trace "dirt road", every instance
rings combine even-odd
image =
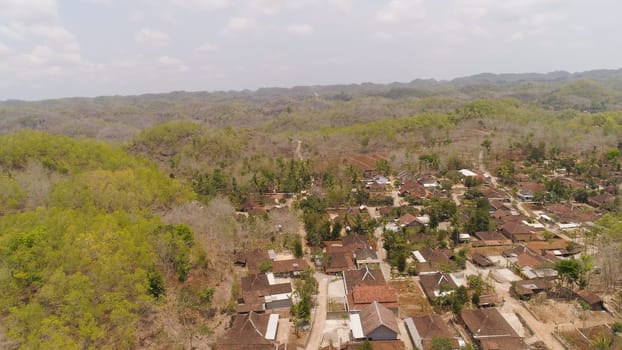
[[[328,277],[324,274],[316,272],[315,277],[318,281],[319,287],[316,301],[317,303],[313,313],[313,321],[311,331],[305,349],[319,349],[321,345],[327,313]]]
[[[301,140],[296,140],[297,144],[295,151],[295,155],[301,162],[303,159],[301,152],[301,148],[302,142]]]

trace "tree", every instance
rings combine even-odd
[[[560,277],[560,281],[564,286],[564,284],[572,290],[575,284],[578,282],[582,275],[583,271],[582,267],[579,261],[572,259],[567,260],[560,260],[556,262],[554,268],[558,273]]]
[[[456,347],[455,346],[452,340],[446,337],[432,337],[430,345],[431,350],[452,350]]]
[[[272,269],[272,265],[270,261],[262,261],[259,266],[259,269],[261,273],[265,273],[270,271]]]
[[[165,288],[162,276],[155,268],[151,268],[148,272],[147,275],[149,283],[148,291],[154,298],[158,299],[160,296],[165,295]]]
[[[294,254],[296,258],[302,258],[304,255],[302,243],[299,235],[295,238],[294,245]]]
[[[357,350],[373,350],[373,348],[370,341],[366,339],[363,343],[358,346],[357,345]]]
[[[490,140],[491,139],[486,138],[481,144],[482,147],[486,150],[486,154],[489,154],[491,149],[492,143]]]
[[[385,176],[389,175],[391,171],[391,167],[389,163],[386,159],[380,159],[376,161],[375,166],[376,171],[381,174]]]

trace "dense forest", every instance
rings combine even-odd
[[[382,155],[371,167],[385,175],[426,170],[440,171],[450,179],[457,169],[477,166],[480,153],[502,181],[514,182],[508,155],[538,163],[550,158],[556,167],[569,165],[586,179],[606,179],[608,172],[619,171],[622,142],[622,70],[540,75],[481,75],[449,81],[421,81],[386,85],[370,84],[231,92],[174,92],[169,94],[120,97],[77,98],[31,102],[0,101],[0,331],[0,347],[26,349],[187,348],[213,342],[216,329],[224,327],[222,315],[230,314],[237,287],[231,261],[236,248],[261,245],[296,248],[303,222],[310,244],[333,238],[340,232],[318,213],[329,208],[384,202],[362,190],[362,172],[350,158],[361,155]],[[271,211],[258,216],[236,214],[260,205],[277,204],[270,194],[312,192],[305,201],[296,202],[292,211]],[[474,192],[465,220],[470,232],[486,228],[490,223],[479,220],[478,213],[489,211]],[[457,215],[449,203],[424,203],[428,214],[441,220]],[[606,216],[602,225],[613,241],[619,241],[619,213]],[[376,222],[352,221],[343,224],[367,234]],[[397,236],[387,244],[402,245]],[[389,257],[399,266],[400,255]]]

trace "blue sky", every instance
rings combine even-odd
[[[346,83],[408,81],[418,78],[447,79],[484,72],[545,72],[557,70],[580,71],[592,69],[622,67],[622,38],[616,17],[622,12],[622,3],[611,0],[344,0],[0,0],[0,99],[39,99],[74,96],[122,95],[179,90],[204,90],[255,89],[259,87]]]

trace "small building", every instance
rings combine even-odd
[[[281,277],[293,277],[300,276],[300,273],[310,267],[309,266],[305,259],[297,258],[298,259],[277,260],[272,262],[272,271],[276,276]]]
[[[441,316],[436,314],[431,314],[427,315],[404,318],[404,323],[411,340],[417,349],[428,350],[432,349],[431,344],[433,338],[446,338],[451,340],[454,346],[454,349],[459,349],[461,345],[461,338],[456,337],[456,335],[450,331],[447,325],[443,320]]]
[[[355,261],[357,268],[361,268],[365,266],[370,266],[374,267],[379,265],[381,263],[381,259],[379,259],[378,255],[376,250],[369,246],[368,246],[358,249],[354,253]]]
[[[478,309],[463,309],[460,316],[460,319],[469,333],[482,350],[493,350],[508,349],[517,350],[528,349],[523,341],[496,308],[482,308]]]
[[[360,312],[360,320],[365,337],[370,340],[396,340],[399,334],[399,330],[396,318],[392,311],[376,301],[374,301]]]
[[[264,350],[287,349],[287,344],[280,344],[276,341],[276,337],[278,329],[279,318],[279,314],[259,314],[252,312],[247,314],[234,316],[233,323],[223,336],[217,340],[213,350],[240,350],[245,349]]]
[[[533,278],[535,279],[517,281],[512,283],[512,287],[511,290],[515,295],[521,299],[529,299],[534,296],[540,293],[549,291],[553,288],[554,284],[550,278]]]
[[[343,271],[343,275],[344,289],[346,294],[353,290],[354,287],[361,285],[379,285],[383,286],[387,284],[386,283],[384,276],[381,270],[377,269],[372,269],[366,267],[356,270]]]
[[[521,222],[515,221],[511,221],[506,223],[501,227],[501,231],[506,237],[510,239],[514,242],[528,242],[534,239],[535,235],[533,229],[526,225]]]
[[[485,256],[481,254],[477,253],[473,253],[471,258],[472,258],[473,263],[479,266],[484,268],[491,267],[495,266],[494,262],[493,262]]]
[[[347,307],[349,312],[359,312],[374,302],[378,302],[395,313],[396,315],[398,311],[398,298],[397,291],[387,285],[359,285],[350,289],[347,296]]]
[[[356,267],[351,253],[345,252],[337,252],[333,253],[329,253],[325,254],[322,263],[322,267],[324,268],[324,272],[328,274],[337,274],[341,273],[345,271],[352,270],[356,269]]]
[[[473,234],[479,241],[473,242],[473,246],[496,246],[511,245],[512,241],[500,233],[495,231],[481,231]]]
[[[597,295],[593,293],[586,290],[580,290],[576,292],[577,297],[582,301],[589,305],[590,310],[595,311],[600,311],[604,310],[604,307],[602,299]]]
[[[266,262],[270,263],[272,262],[269,255],[267,250],[261,249],[254,249],[252,250],[246,250],[239,252],[235,255],[234,263],[240,266],[247,267],[250,273],[260,273],[259,268],[262,263]]]
[[[436,298],[450,294],[457,288],[457,285],[451,277],[450,275],[441,272],[437,272],[432,274],[421,275],[419,278],[419,282],[425,294],[430,301],[434,301]]]

